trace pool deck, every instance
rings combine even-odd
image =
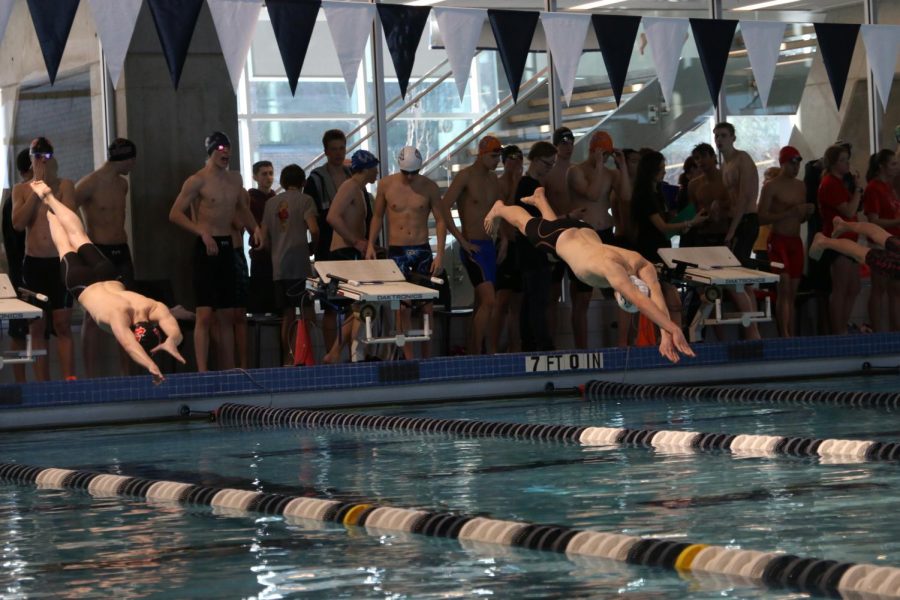
[[[718,383],[726,381],[805,376],[810,377],[859,372],[868,364],[874,367],[900,367],[900,333],[774,339],[749,342],[706,343],[695,345],[696,357],[673,365],[660,356],[656,348],[605,349],[483,356],[443,357],[417,361],[377,362],[306,367],[235,370],[224,372],[172,374],[162,385],[154,386],[149,376],[124,377],[0,386],[0,430],[10,430],[178,418],[190,412],[212,411],[227,400],[276,407],[330,408],[412,403],[443,400],[459,401],[539,393],[551,386],[557,389],[580,385],[591,379],[612,379],[629,383]]]

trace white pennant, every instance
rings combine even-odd
[[[437,22],[458,90],[460,101],[463,99],[471,68],[472,61],[487,13],[485,9],[433,8],[432,10]]]
[[[370,36],[376,9],[375,4],[350,2],[322,2],[328,24],[348,91],[352,95],[353,90],[367,41]]]
[[[665,100],[668,105],[672,106],[672,95],[682,50],[687,36],[689,25],[689,19],[643,17],[642,22],[659,82]]]
[[[766,108],[785,32],[786,23],[759,21],[740,21],[740,27],[741,33],[755,80],[760,99],[763,107]]]
[[[575,81],[578,64],[583,51],[591,16],[586,14],[575,14],[555,12],[541,12],[541,20],[553,62],[567,105],[570,104]]]
[[[240,79],[249,51],[259,18],[259,14],[263,6],[260,0],[207,0],[212,16],[222,51],[229,73],[235,93],[237,93]]]
[[[106,60],[107,70],[114,87],[118,85],[119,80],[141,6],[143,0],[89,0],[91,9]]]
[[[900,46],[900,25],[862,25],[861,30],[863,40],[866,50],[869,67],[872,72],[874,82],[883,106],[883,111],[886,111],[896,67],[898,50]]]

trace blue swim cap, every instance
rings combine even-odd
[[[351,156],[351,172],[355,173],[364,170],[377,166],[379,162],[375,155],[368,151],[364,150],[358,150]]]

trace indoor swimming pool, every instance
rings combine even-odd
[[[6,433],[0,440],[0,462],[108,473],[151,479],[502,519],[886,566],[900,564],[900,529],[894,501],[900,480],[897,461],[781,456],[741,456],[728,451],[654,448],[637,445],[590,446],[571,443],[358,429],[232,426],[195,420],[189,422]],[[83,491],[50,489],[1,481],[0,486],[0,539],[3,555],[3,597],[199,597],[442,598],[496,597],[547,598],[795,598],[807,595],[792,589],[769,589],[752,583],[592,558],[419,535],[128,497],[95,497]],[[419,417],[885,441],[900,441],[896,411],[763,403],[741,404],[612,398],[600,401],[559,396],[498,401],[360,409],[359,413]],[[896,376],[782,383],[778,387],[896,391]]]

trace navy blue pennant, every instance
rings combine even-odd
[[[539,12],[526,11],[500,10],[488,9],[488,15],[502,63],[510,88],[514,103],[517,98],[525,65],[539,17]]]
[[[409,79],[413,67],[416,51],[430,12],[430,8],[414,6],[391,4],[378,4],[377,7],[386,41],[398,79],[401,93],[401,97],[405,97]]]
[[[147,0],[157,31],[173,85],[177,89],[190,43],[202,5],[204,0]]]
[[[288,80],[292,95],[295,95],[297,84],[311,38],[318,13],[321,6],[321,0],[267,0],[266,4]]]
[[[54,83],[80,0],[27,0],[28,7],[30,12],[49,77],[51,85]]]
[[[818,44],[837,106],[840,108],[860,26],[859,24],[819,23],[814,23]]]
[[[719,96],[728,58],[733,42],[738,20],[722,20],[691,18],[690,23],[706,81],[714,106],[718,107]]]
[[[617,105],[620,104],[629,65],[641,18],[638,16],[596,14],[592,16],[592,23],[597,39]]]

